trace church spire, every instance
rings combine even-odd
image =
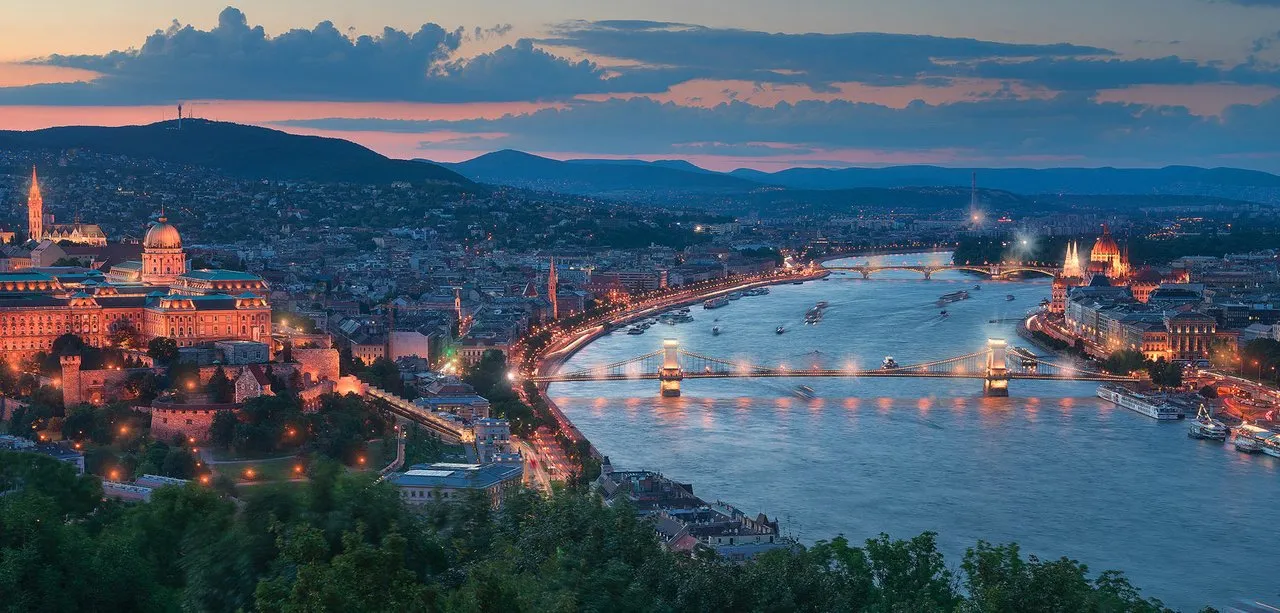
[[[558,297],[557,295],[558,277],[555,266],[555,260],[553,255],[550,260],[550,265],[548,279],[548,297],[551,307],[551,315],[552,319],[558,319]]]
[[[28,198],[28,205],[29,239],[37,242],[44,238],[43,226],[43,202],[41,193],[39,187],[36,168],[33,164],[32,170],[31,181]]]

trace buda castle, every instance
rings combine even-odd
[[[221,340],[265,341],[271,332],[271,308],[267,299],[269,288],[260,276],[237,271],[221,270],[190,270],[179,232],[163,215],[146,230],[140,260],[119,262],[106,271],[80,267],[38,267],[0,273],[0,359],[11,362],[52,350],[53,340],[65,334],[75,334],[91,346],[106,347],[115,333],[126,332],[144,347],[152,338],[171,337],[183,348]],[[41,204],[33,173],[32,199],[34,206],[29,219],[29,235],[52,239],[42,227],[43,214],[37,214]]]

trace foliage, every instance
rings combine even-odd
[[[206,390],[212,402],[219,403],[231,403],[234,399],[234,387],[221,365],[219,365],[211,376],[206,386]]]
[[[1113,611],[1165,613],[1158,601],[1143,599],[1121,574],[1107,571],[1092,579],[1087,567],[1072,560],[1023,559],[1016,545],[994,546],[979,541],[956,570],[948,570],[930,532],[905,541],[881,535],[855,547],[842,536],[806,547],[773,550],[746,564],[731,563],[704,549],[692,557],[666,552],[653,536],[652,526],[624,506],[608,508],[592,495],[573,488],[545,498],[527,491],[511,491],[502,510],[494,511],[483,494],[410,512],[392,486],[321,461],[312,467],[309,482],[300,488],[248,487],[237,505],[200,486],[159,488],[150,503],[127,506],[101,501],[96,478],[75,476],[69,466],[38,455],[2,454],[0,462],[0,548],[0,588],[7,611],[88,610],[101,611],[256,610],[267,612],[415,610],[453,612],[506,611],[885,611],[992,612]]]
[[[1166,387],[1180,387],[1183,381],[1182,372],[1182,368],[1180,365],[1166,361],[1162,358],[1149,363],[1147,369],[1153,383],[1159,386]]]
[[[150,340],[148,344],[147,354],[156,361],[157,365],[163,366],[167,366],[177,361],[179,354],[177,343],[174,339],[167,337],[157,337]]]
[[[1143,369],[1147,363],[1145,356],[1141,352],[1126,349],[1115,351],[1103,361],[1101,365],[1104,370],[1113,374],[1126,375],[1135,371]]]

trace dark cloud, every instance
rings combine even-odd
[[[690,78],[744,79],[781,83],[801,83],[822,88],[837,82],[858,82],[880,85],[915,84],[921,77],[954,75],[951,65],[956,62],[1001,58],[1046,58],[1114,55],[1111,50],[1065,43],[1048,44],[1014,44],[973,39],[886,33],[810,34],[787,34],[716,28],[666,22],[634,21],[579,21],[559,25],[539,43],[574,48],[593,55],[634,61],[648,67],[662,67],[671,73],[682,72]]]
[[[295,29],[271,38],[260,26],[250,26],[243,12],[229,6],[219,16],[218,25],[208,32],[174,22],[168,29],[151,34],[139,49],[98,55],[50,56],[37,62],[99,71],[103,76],[94,82],[0,89],[0,103],[85,104],[132,104],[193,99],[259,99],[372,101],[510,101],[602,91],[603,72],[590,63],[575,62],[547,54],[526,41],[466,60],[454,57],[465,33],[461,28],[448,30],[429,22],[413,33],[386,27],[379,35],[348,36],[326,20],[311,29]],[[478,30],[481,36],[498,36],[508,33],[510,25]]]
[[[1208,0],[1211,2],[1217,3],[1232,4],[1244,6],[1259,7],[1280,7],[1280,0]]]
[[[1253,66],[1233,71],[1174,56],[1155,59],[1119,59],[1111,50],[1065,43],[1047,44],[1015,44],[963,38],[877,33],[819,34],[781,34],[661,22],[633,21],[576,22],[561,24],[542,43],[573,48],[589,54],[638,62],[642,67],[621,69],[622,77],[661,70],[663,79],[686,78],[739,79],[776,83],[802,83],[819,90],[829,90],[832,83],[855,82],[881,86],[916,85],[944,86],[960,76],[1017,80],[1057,90],[1072,91],[1120,88],[1144,84],[1194,84],[1236,79],[1251,83],[1280,83],[1280,77],[1276,71]]]
[[[289,125],[332,130],[372,130],[415,133],[443,130],[474,134],[506,134],[502,139],[484,141],[483,149],[506,147],[544,151],[611,154],[690,153],[692,148],[713,146],[723,151],[774,151],[760,143],[782,143],[788,147],[821,150],[846,148],[891,151],[964,150],[1005,157],[1067,155],[1112,159],[1126,155],[1139,159],[1157,154],[1170,161],[1198,156],[1262,153],[1274,156],[1276,139],[1280,138],[1280,97],[1259,107],[1231,107],[1220,119],[1196,116],[1183,107],[1158,107],[1116,102],[1099,103],[1087,95],[1064,94],[1045,100],[992,99],[932,105],[917,101],[901,109],[862,103],[817,101],[759,107],[737,101],[710,108],[689,107],[642,98],[573,104],[568,107],[490,120],[440,121],[353,120],[334,119],[293,122]]]

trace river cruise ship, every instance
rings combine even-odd
[[[1256,441],[1258,449],[1265,454],[1275,457],[1280,457],[1280,433],[1275,432],[1265,428],[1249,424],[1243,424],[1234,429],[1234,435],[1236,439],[1247,438]]]
[[[704,301],[702,307],[708,310],[722,307],[729,304],[729,298],[724,296],[714,298]]]
[[[1109,384],[1102,384],[1097,389],[1097,396],[1125,408],[1160,421],[1179,420],[1185,418],[1185,414],[1181,409],[1158,398],[1130,390],[1121,386]]]

